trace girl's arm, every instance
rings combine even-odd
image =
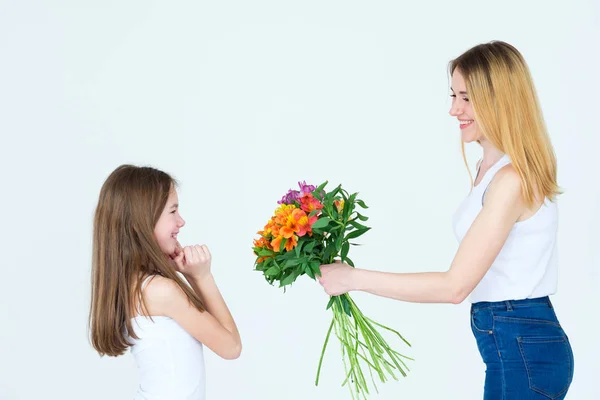
[[[194,290],[201,298],[207,312],[201,312],[192,305],[185,294],[173,280],[162,277],[156,277],[150,281],[145,290],[144,296],[147,300],[149,312],[153,315],[164,315],[173,319],[197,340],[205,345],[215,353],[225,359],[235,359],[239,357],[242,347],[240,336],[236,325],[210,271],[210,254],[206,246],[185,247],[175,259],[177,269],[182,272]]]
[[[336,295],[355,290],[368,292],[376,295],[409,302],[428,303],[461,303],[474,289],[489,269],[503,246],[514,224],[526,209],[523,201],[520,178],[512,166],[506,166],[498,172],[487,190],[484,206],[463,239],[448,272],[407,273],[393,273],[356,269],[342,263],[331,264],[322,266],[319,280],[329,295]]]

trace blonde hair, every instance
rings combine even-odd
[[[175,189],[176,181],[166,173],[150,167],[138,167],[130,165],[122,165],[111,173],[102,186],[94,218],[93,229],[92,287],[89,320],[92,345],[100,355],[119,356],[131,345],[127,337],[137,338],[132,328],[131,318],[135,316],[134,310],[138,303],[146,309],[145,304],[141,296],[141,283],[145,276],[158,275],[174,280],[187,296],[190,302],[200,311],[204,311],[203,303],[196,293],[182,281],[160,248],[154,234],[154,228],[166,205],[170,191]]]
[[[529,69],[523,57],[515,47],[502,41],[493,41],[488,43],[477,45],[450,62],[449,69],[451,75],[457,68],[465,79],[467,91],[474,110],[474,116],[483,136],[498,149],[509,156],[513,165],[521,180],[524,199],[529,208],[533,206],[537,198],[547,198],[552,201],[561,191],[557,183],[557,168],[555,154],[543,118],[537,95]],[[463,158],[468,168],[463,143],[462,148]]]

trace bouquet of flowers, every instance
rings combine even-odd
[[[269,284],[279,283],[279,287],[290,285],[300,276],[305,274],[313,279],[320,274],[320,265],[332,263],[337,257],[354,268],[354,263],[348,256],[351,242],[371,229],[363,224],[368,218],[357,211],[357,207],[364,209],[369,207],[357,197],[357,193],[350,194],[339,185],[330,192],[324,191],[328,181],[317,187],[299,181],[299,190],[291,190],[278,202],[279,206],[263,229],[257,233],[261,236],[254,240],[255,270],[261,271]],[[348,293],[338,296],[331,296],[327,308],[333,310],[333,318],[326,335],[317,370],[315,385],[317,385],[324,354],[332,331],[340,342],[346,375],[341,386],[351,381],[349,387],[352,398],[365,398],[369,392],[362,365],[368,366],[371,381],[377,391],[373,371],[383,383],[387,380],[386,372],[397,381],[395,371],[404,376],[409,369],[403,359],[413,359],[399,353],[389,346],[377,328],[381,328],[395,334],[406,344],[411,345],[398,332],[365,316]]]

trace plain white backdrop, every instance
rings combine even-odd
[[[286,292],[268,285],[253,268],[252,241],[275,209],[277,200],[300,179],[316,184],[326,180],[358,192],[368,204],[371,230],[350,253],[359,267],[401,272],[447,270],[458,246],[451,230],[451,215],[469,189],[469,177],[461,159],[458,124],[449,116],[448,61],[474,45],[498,38],[517,46],[530,65],[559,164],[559,183],[566,192],[559,199],[560,280],[558,293],[551,298],[572,344],[576,362],[570,400],[599,399],[597,323],[600,281],[600,201],[598,151],[600,5],[596,0],[483,2],[479,1],[218,1],[1,1],[0,6],[0,171],[1,175],[0,400],[42,399],[132,399],[138,373],[130,354],[117,358],[100,358],[88,343],[87,324],[89,302],[92,218],[101,183],[121,163],[155,166],[174,175],[180,182],[181,213],[188,223],[179,236],[184,244],[207,243],[213,254],[213,272],[241,331],[244,349],[240,359],[225,362],[206,350],[207,399],[348,399],[337,342],[330,342],[319,387],[314,386],[317,362],[331,315],[325,308],[328,298],[319,285],[305,276]],[[381,385],[379,399],[482,399],[484,371],[469,325],[469,304],[435,305],[403,303],[358,293],[352,295],[366,314],[402,332],[412,344],[412,349],[389,337],[397,349],[415,358],[408,377]],[[476,145],[467,147],[472,169],[481,152]]]

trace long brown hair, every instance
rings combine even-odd
[[[457,68],[465,79],[467,90],[474,109],[475,117],[484,137],[498,149],[510,157],[512,165],[520,176],[526,205],[532,207],[537,195],[553,200],[561,192],[557,183],[557,165],[554,151],[549,138],[530,71],[521,53],[510,44],[500,41],[493,41],[475,46],[450,62],[449,69],[451,75]],[[466,162],[463,143],[463,158]]]
[[[162,251],[154,235],[154,228],[166,205],[170,191],[175,190],[177,183],[171,176],[164,172],[150,167],[139,167],[131,165],[121,165],[108,176],[101,189],[93,223],[93,243],[91,303],[89,318],[92,345],[100,355],[117,356],[123,354],[130,345],[128,337],[137,338],[132,328],[131,318],[136,315],[133,311],[138,304],[146,310],[145,303],[141,295],[141,283],[146,276],[158,275],[171,279],[178,284],[193,305],[201,311],[205,311],[201,299],[188,285],[183,282]]]

